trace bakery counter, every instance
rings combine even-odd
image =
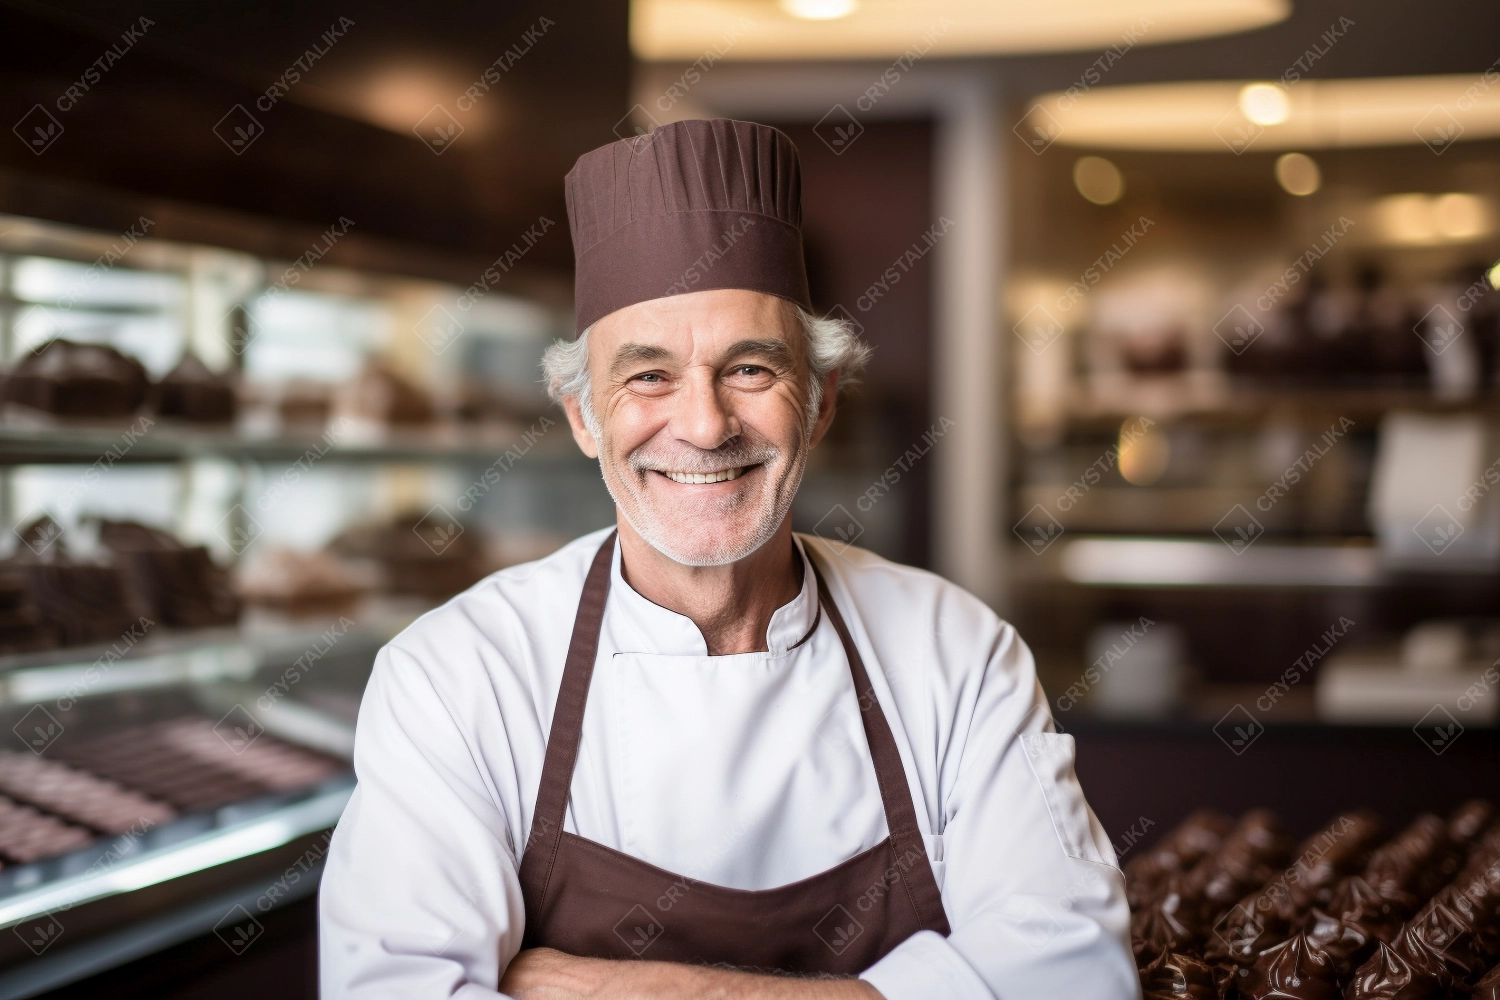
[[[85,659],[92,650],[61,650],[8,658],[0,682],[0,754],[0,998],[33,995],[212,932],[234,953],[250,946],[270,911],[315,892],[327,841],[355,783],[349,763],[358,702],[376,650],[410,615],[392,613],[386,620],[344,627],[317,621],[158,635],[118,660]]]

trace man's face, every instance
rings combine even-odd
[[[565,400],[574,435],[587,455],[599,458],[606,485],[629,524],[653,547],[684,565],[720,565],[742,559],[768,541],[790,509],[811,447],[819,441],[832,418],[835,372],[829,376],[817,418],[808,423],[809,377],[804,333],[792,305],[777,297],[747,290],[707,290],[638,303],[604,317],[592,326],[588,345],[593,407],[601,434],[598,440],[584,423],[577,398]]]

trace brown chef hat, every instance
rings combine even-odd
[[[566,198],[576,262],[575,285],[576,332],[580,332],[613,311],[638,302],[699,290],[735,288],[767,292],[811,309],[801,238],[800,177],[797,149],[785,134],[766,125],[725,119],[682,121],[658,127],[652,134],[615,141],[581,156],[566,177]]]

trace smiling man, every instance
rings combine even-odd
[[[792,530],[789,514],[809,455],[833,421],[837,389],[856,378],[869,352],[842,323],[813,316],[802,255],[797,152],[783,133],[751,122],[686,121],[585,154],[566,180],[576,264],[577,338],[551,347],[543,367],[582,451],[599,461],[618,519],[541,560],[498,572],[413,624],[380,652],[360,711],[354,758],[359,784],[333,838],[321,896],[322,989],[325,997],[731,998],[1126,998],[1138,996],[1121,872],[1073,774],[1073,738],[1055,732],[1028,650],[1012,628],[973,596],[938,576]]]

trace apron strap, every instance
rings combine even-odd
[[[864,729],[885,811],[893,853],[897,861],[914,856],[920,860],[908,870],[903,864],[900,882],[905,888],[912,906],[923,927],[948,937],[950,929],[918,824],[910,788],[892,731],[880,706],[857,648],[824,580],[811,546],[804,546],[813,567],[818,586],[820,603],[824,606],[844,648],[854,682]]]
[[[582,733],[582,722],[597,651],[606,600],[609,588],[616,530],[612,530],[596,554],[585,579],[549,734],[531,830],[523,850],[518,877],[529,912],[537,912],[544,903],[561,841],[565,814]],[[850,633],[830,593],[810,547],[804,545],[815,576],[821,606],[826,609],[844,649],[858,698],[862,721],[883,802],[893,853],[897,863],[914,853],[921,860],[899,879],[922,926],[948,936],[950,929],[923,842],[899,750]]]
[[[602,622],[609,586],[617,528],[611,531],[597,552],[585,579],[550,728],[530,834],[524,847],[518,877],[527,906],[532,912],[544,902],[561,839],[566,809],[581,738],[583,717],[598,648]]]

